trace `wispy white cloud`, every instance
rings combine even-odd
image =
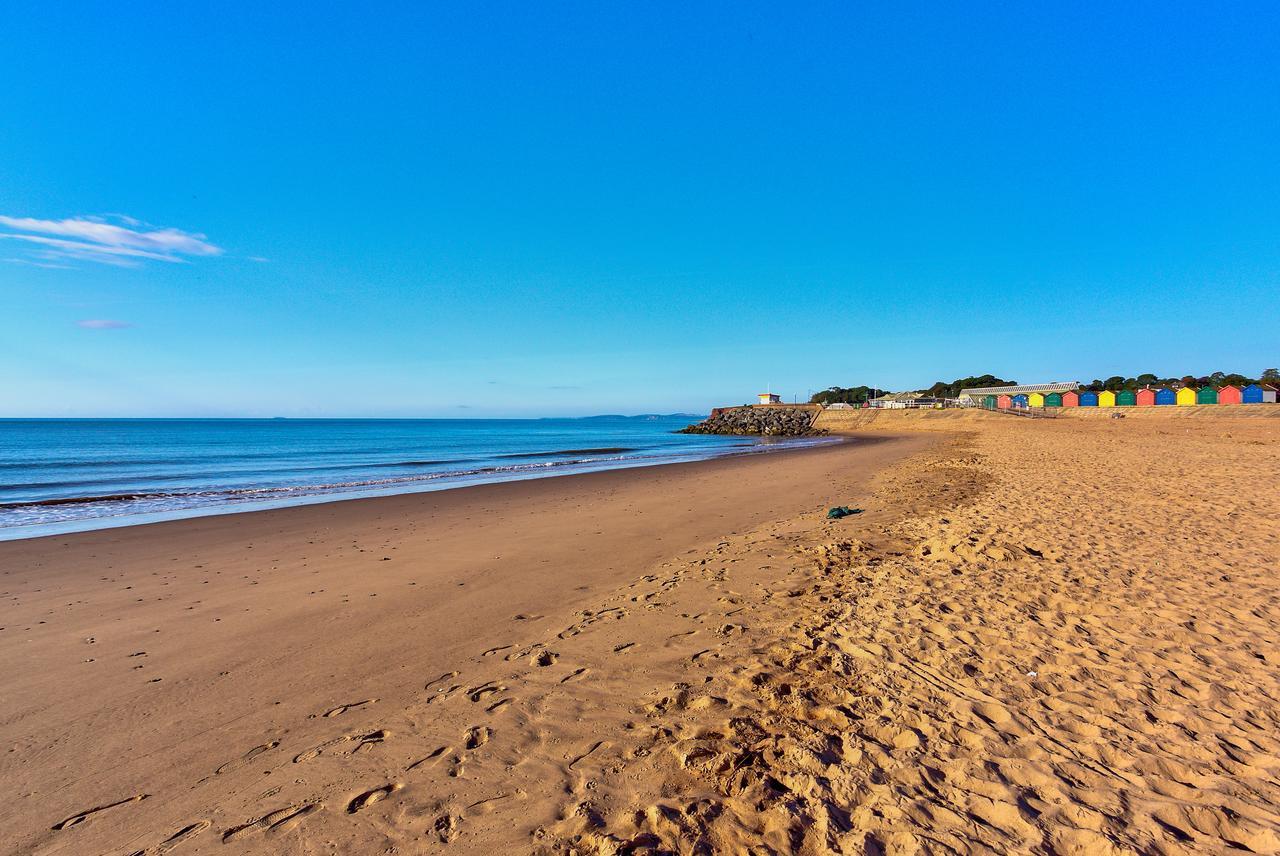
[[[40,268],[53,269],[74,269],[69,265],[56,263],[48,261],[43,261],[14,257],[8,257],[3,259],[4,262],[12,264],[26,265]]]
[[[84,261],[121,266],[137,266],[147,261],[183,262],[190,258],[220,255],[224,250],[210,242],[204,234],[187,232],[172,227],[157,228],[123,215],[112,215],[108,217],[86,216],[57,220],[48,220],[0,215],[0,226],[11,231],[0,231],[0,238],[21,242],[29,247],[28,258],[7,260],[42,266],[52,266],[64,261]]]
[[[76,322],[79,327],[86,329],[102,330],[113,329],[123,329],[133,327],[132,323],[126,321],[106,319],[84,319]]]

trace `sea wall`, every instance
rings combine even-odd
[[[1132,406],[1103,408],[1097,407],[1063,407],[1058,410],[1059,417],[1080,418],[1111,418],[1117,413],[1129,418],[1158,419],[1205,418],[1210,419],[1231,418],[1280,418],[1280,405],[1268,403],[1262,404],[1198,405]]]
[[[987,420],[1014,421],[1017,417],[974,409],[902,409],[851,408],[847,409],[826,409],[815,418],[814,427],[824,433],[831,434],[854,433],[864,431],[948,431],[965,430],[968,426]]]
[[[988,423],[1047,427],[1057,424],[1060,428],[1066,426],[1064,420],[1110,420],[1120,416],[1130,419],[1166,421],[1182,425],[1187,418],[1215,421],[1266,418],[1280,419],[1280,404],[1252,404],[1248,405],[1234,405],[1056,408],[1058,420],[1031,419],[977,408],[920,409],[826,409],[817,416],[813,427],[822,433],[831,434],[884,431],[963,431]]]
[[[683,429],[681,433],[696,434],[751,435],[768,436],[814,436],[827,433],[813,426],[814,417],[822,411],[815,405],[764,405],[729,408],[718,408],[705,420]]]

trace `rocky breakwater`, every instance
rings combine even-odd
[[[828,432],[811,427],[816,410],[812,407],[788,407],[766,406],[716,409],[706,420],[682,429],[680,433],[698,434],[781,436],[820,436]]]

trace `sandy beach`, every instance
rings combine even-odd
[[[14,854],[311,853],[1270,853],[1280,851],[1280,506],[1280,419],[1021,419],[992,413],[887,414],[856,424],[862,440],[837,447],[191,520],[0,544],[0,671],[3,675],[1,851]],[[825,519],[833,504],[864,509],[840,521]]]
[[[875,439],[845,447],[576,476],[191,520],[0,544],[0,585],[5,605],[0,623],[0,673],[5,674],[1,779],[14,798],[0,810],[4,852],[99,853],[146,851],[188,826],[198,827],[183,850],[231,843],[245,848],[358,851],[401,833],[368,829],[373,810],[353,816],[345,808],[361,792],[396,783],[443,807],[431,816],[469,816],[467,839],[529,846],[529,828],[513,830],[506,815],[481,834],[477,810],[463,807],[489,796],[487,775],[525,757],[514,780],[554,818],[558,748],[537,761],[540,744],[572,745],[586,726],[534,706],[590,704],[599,695],[637,698],[669,678],[647,671],[666,641],[663,626],[631,620],[609,630],[621,634],[597,660],[593,632],[572,640],[569,628],[599,627],[611,616],[644,614],[630,599],[663,564],[712,551],[722,539],[843,500],[878,469],[923,443]],[[289,822],[256,827],[250,822],[286,807],[304,812]],[[274,840],[293,825],[300,829],[286,846]],[[415,779],[440,785],[427,793],[408,786]],[[442,745],[448,752],[405,771]],[[415,841],[424,830],[404,828],[403,841]]]

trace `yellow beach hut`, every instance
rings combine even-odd
[[[1116,396],[1115,392],[1109,390],[1105,390],[1098,393],[1098,407],[1116,407]]]
[[[1045,407],[1045,397],[1042,393],[1034,392],[1028,396],[1028,405],[1031,407]]]
[[[1189,387],[1181,387],[1176,394],[1176,404],[1180,406],[1191,406],[1196,404],[1196,389]]]

